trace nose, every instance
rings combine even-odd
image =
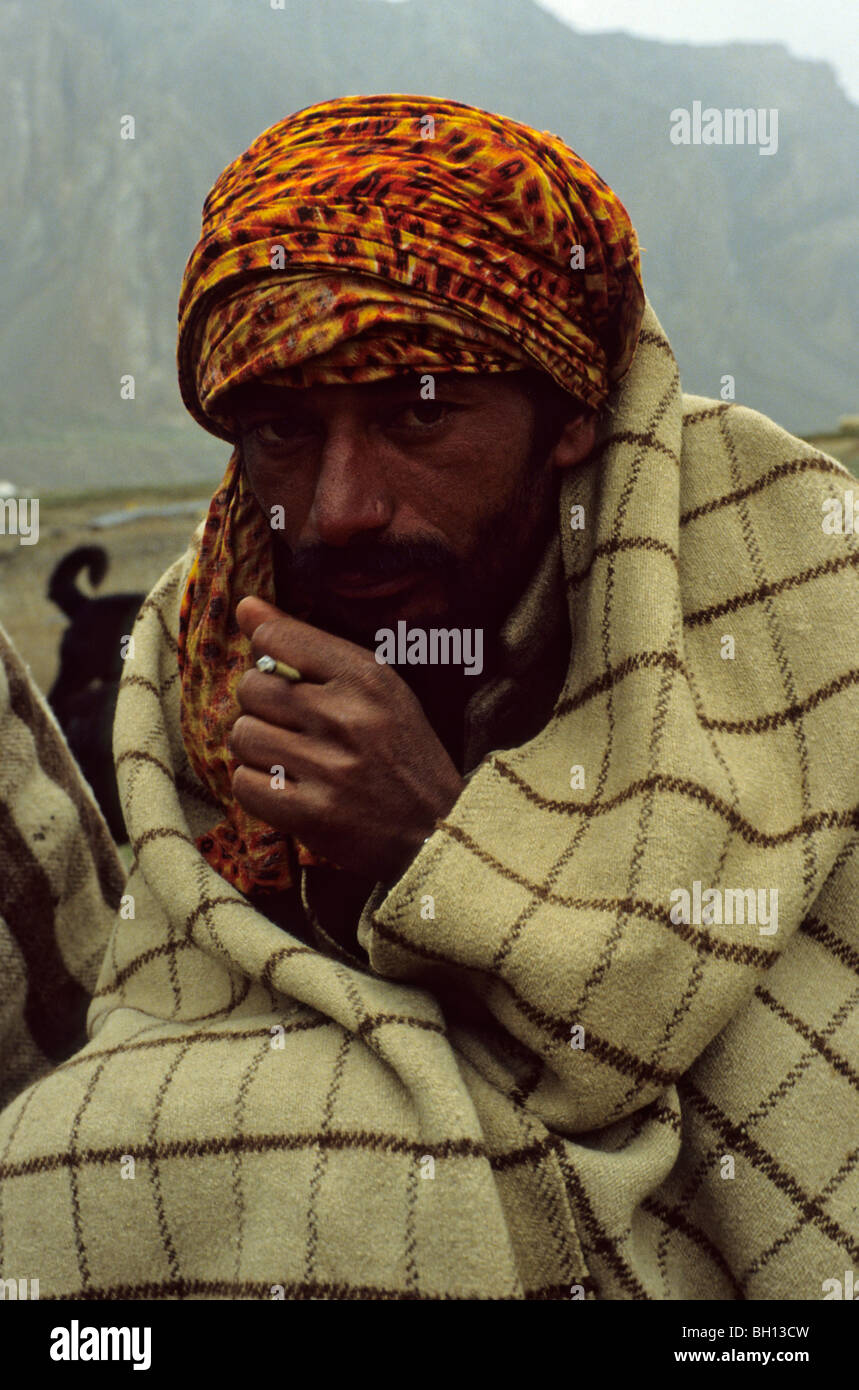
[[[314,498],[309,519],[313,534],[308,538],[331,546],[344,546],[360,534],[384,529],[390,522],[394,511],[393,501],[379,454],[379,444],[370,439],[359,420],[345,418],[330,422],[323,442]]]

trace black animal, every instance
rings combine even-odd
[[[71,620],[60,646],[60,669],[47,697],[72,751],[94,793],[115,839],[122,843],[128,838],[119,801],[112,756],[112,729],[119,682],[123,668],[123,639],[129,637],[145,593],[120,593],[90,598],[77,587],[77,575],[86,567],[93,588],[102,582],[108,567],[108,555],[100,545],[75,548],[60,560],[50,576],[47,595]]]

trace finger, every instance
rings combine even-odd
[[[296,828],[292,818],[297,814],[292,798],[293,784],[287,782],[287,787],[276,791],[272,789],[269,776],[263,771],[257,770],[246,764],[242,764],[234,771],[232,779],[232,791],[236,799],[246,811],[285,833],[294,833]]]
[[[227,743],[229,751],[238,763],[254,768],[273,776],[276,768],[283,768],[286,776],[293,776],[292,770],[301,762],[300,751],[296,746],[301,738],[300,734],[284,731],[251,715],[243,714],[237,719],[228,736]]]
[[[267,654],[297,668],[305,681],[322,683],[355,670],[367,670],[376,665],[373,655],[357,645],[304,622],[255,597],[243,598],[237,607],[236,616],[242,631],[251,641],[254,658]]]
[[[236,769],[232,779],[232,791],[236,799],[248,813],[283,833],[296,835],[306,843],[308,830],[312,836],[314,827],[319,821],[319,815],[309,808],[307,795],[296,784],[288,782],[286,788],[273,791],[268,774],[243,765]]]
[[[240,629],[247,638],[252,637],[254,629],[266,620],[283,615],[281,611],[274,605],[255,596],[249,596],[242,599],[236,607],[236,616]]]
[[[272,725],[291,730],[320,734],[324,732],[324,723],[316,707],[319,699],[316,686],[301,683],[297,684],[264,674],[252,668],[243,675],[236,688],[236,698],[242,711]]]

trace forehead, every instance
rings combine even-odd
[[[433,378],[435,392],[456,390],[463,397],[477,401],[488,399],[500,392],[518,389],[520,373],[426,372],[413,372],[363,384],[316,385],[304,388],[285,387],[261,380],[248,382],[227,393],[219,404],[219,410],[235,415],[272,408],[289,410],[298,406],[318,406],[354,403],[383,403],[387,400],[404,397],[412,399],[421,395],[422,386],[428,376]]]

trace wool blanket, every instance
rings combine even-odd
[[[594,454],[562,479],[557,533],[502,630],[506,664],[472,696],[467,713],[467,786],[396,884],[373,886],[351,938],[319,906],[338,897],[337,870],[307,868],[294,918],[278,923],[214,872],[193,841],[221,815],[194,777],[180,736],[176,619],[193,552],[171,567],[143,607],[120,695],[114,742],[122,799],[135,857],[91,1001],[86,1045],[23,1090],[0,1116],[0,1274],[40,1277],[43,1298],[601,1299],[817,1299],[857,1261],[859,910],[859,656],[857,539],[832,521],[852,482],[845,470],[750,409],[683,394],[673,353],[649,305],[635,364],[614,395]],[[43,935],[48,903],[32,903],[32,933]]]
[[[0,626],[0,1107],[86,1042],[86,1018],[121,897],[125,873],[101,813],[68,748],[55,717],[5,631]],[[0,1272],[3,1265],[0,1225]]]

